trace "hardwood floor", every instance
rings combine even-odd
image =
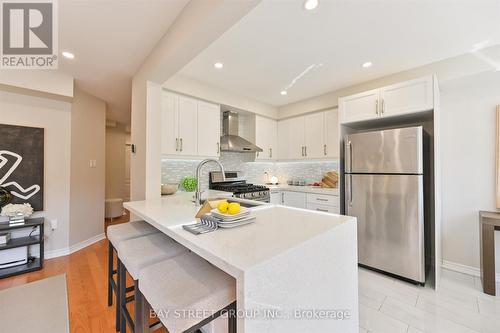
[[[107,257],[108,241],[105,239],[79,251],[67,256],[46,260],[42,270],[0,280],[0,290],[24,284],[60,274],[66,274],[68,293],[70,324],[71,333],[110,333],[115,332],[115,307],[107,307]],[[106,225],[122,223],[129,221],[129,215],[110,221],[106,221]]]
[[[5,279],[0,280],[0,290],[24,284],[60,274],[66,274],[68,290],[69,311],[71,332],[75,333],[80,332],[84,333],[95,332],[114,332],[114,307],[107,307],[107,252],[108,240],[102,240],[86,248],[67,256],[46,260],[42,270]]]

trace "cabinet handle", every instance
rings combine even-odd
[[[328,201],[328,199],[318,198],[316,198],[317,201],[321,201],[326,202]]]
[[[282,192],[281,195],[281,203],[284,204],[284,194],[286,193]]]
[[[324,154],[326,157],[327,153],[327,146],[328,145],[324,144]]]
[[[307,158],[307,146],[303,147],[305,148],[305,155]]]
[[[184,139],[180,138],[180,152],[184,151],[183,150],[183,140]]]
[[[178,143],[179,139],[177,137],[176,139],[176,143],[175,148],[176,146],[175,150],[178,151],[179,147],[178,149],[179,146]]]
[[[217,142],[217,154],[221,153],[220,152],[220,144],[221,143]]]
[[[301,149],[301,155],[303,158],[304,154],[304,146],[302,146]]]
[[[381,99],[381,114],[383,115],[385,111],[385,103],[384,99]]]
[[[272,158],[272,148],[269,148],[269,157]]]
[[[379,103],[378,98],[375,102],[376,110],[376,114],[379,115]]]
[[[316,208],[317,211],[325,212],[329,212],[328,211],[327,209]]]

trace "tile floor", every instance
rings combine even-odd
[[[359,268],[359,299],[360,321],[360,333],[419,333],[423,332],[436,333],[500,333],[500,296],[492,297],[481,292],[481,282],[478,278],[446,270],[443,270],[440,287],[437,292],[429,287],[420,287],[365,269]],[[500,283],[496,289],[500,291]]]

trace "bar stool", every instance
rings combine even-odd
[[[154,234],[125,241],[118,244],[117,249],[119,261],[118,272],[118,287],[120,314],[120,333],[126,333],[127,324],[134,333],[136,325],[143,323],[138,322],[141,317],[135,316],[134,321],[126,306],[130,301],[141,299],[140,291],[138,285],[139,271],[144,268],[151,265],[177,256],[189,251],[184,247],[162,233],[156,233]],[[132,289],[126,287],[126,273],[128,272],[134,281],[133,289],[134,295],[127,298],[126,293]],[[136,309],[135,313],[137,314],[139,304],[136,300],[135,305]]]
[[[236,284],[235,279],[195,254],[190,252],[168,260],[163,261],[140,270],[139,281],[139,288],[141,292],[141,299],[136,301],[139,305],[137,316],[141,315],[141,327],[137,326],[135,333],[145,333],[149,331],[148,320],[150,316],[149,308],[157,312],[158,317],[169,333],[193,333],[228,310],[228,333],[236,333]],[[203,318],[195,318],[185,315],[190,311],[199,311],[203,313]]]
[[[113,306],[113,292],[115,293],[116,301],[116,305],[120,304],[119,302],[117,290],[118,290],[118,276],[115,283],[114,275],[117,274],[118,268],[114,269],[114,253],[119,243],[131,239],[149,235],[160,232],[155,228],[145,221],[134,221],[132,222],[109,226],[107,229],[108,247],[108,306]],[[120,317],[119,306],[116,306],[116,330],[119,330]]]

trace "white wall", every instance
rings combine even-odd
[[[105,102],[78,89],[78,86],[75,91],[71,114],[71,164],[70,197],[70,223],[69,242],[70,246],[100,236],[104,233],[105,166],[105,136],[106,106]],[[96,160],[96,168],[90,168],[90,160]]]
[[[478,210],[495,210],[495,123],[496,116],[495,107],[500,104],[500,72],[487,72],[478,75],[468,76],[441,83],[442,128],[442,175],[443,259],[455,263],[479,268],[479,239]],[[497,273],[500,273],[500,233],[496,232],[496,261]]]
[[[198,54],[258,4],[261,0],[234,1],[218,0],[210,1],[192,1],[188,3],[174,23],[158,43],[134,76],[132,83],[132,112],[131,117],[132,143],[136,145],[137,152],[131,157],[131,200],[144,200],[150,193],[158,196],[159,191],[153,189],[158,185],[161,178],[161,169],[160,165],[161,149],[157,149],[158,145],[150,140],[154,147],[148,147],[147,136],[151,136],[150,132],[160,133],[160,124],[150,121],[160,116],[147,114],[154,111],[159,114],[160,110],[149,109],[148,106],[161,105],[161,94],[153,94],[149,96],[160,98],[156,101],[148,101],[147,84],[162,84],[177,72]],[[147,126],[152,124],[153,128]]]
[[[278,114],[280,119],[289,117],[313,111],[321,110],[333,107],[338,105],[338,98],[395,83],[432,74],[436,74],[440,83],[451,80],[480,73],[494,69],[491,64],[486,62],[472,52],[452,58],[447,59],[405,71],[392,74],[338,90],[286,105],[278,108]],[[484,52],[490,54],[498,54],[500,51],[500,45],[488,48],[478,52],[479,53]]]
[[[71,103],[3,91],[0,90],[0,123],[7,124],[45,128],[45,154],[44,211],[36,214],[38,216],[44,216],[49,220],[58,219],[58,228],[52,232],[47,224],[45,228],[47,237],[45,245],[47,251],[63,249],[69,247],[70,181],[71,124]]]
[[[163,87],[170,90],[188,95],[208,101],[220,104],[228,105],[238,109],[252,112],[261,115],[276,119],[278,115],[278,111],[276,107],[242,96],[234,94],[222,89],[179,74],[177,74],[164,83]]]
[[[53,97],[66,99],[66,101],[70,101],[73,97],[73,77],[58,71],[50,70],[14,70],[9,69],[5,70],[0,70],[0,86],[4,89],[8,87],[14,87],[28,89],[33,92],[53,95]]]
[[[118,123],[116,127],[106,127],[106,181],[105,198],[123,198],[124,200],[130,196],[125,185],[126,176],[125,173],[125,152],[126,144],[130,142],[130,133],[128,133],[125,126]]]

